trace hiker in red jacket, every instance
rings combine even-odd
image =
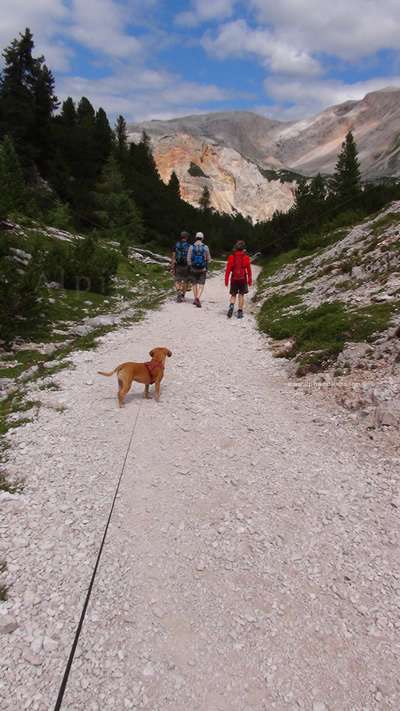
[[[237,293],[238,295],[238,309],[237,318],[243,318],[243,311],[244,295],[248,293],[248,287],[252,285],[252,276],[250,260],[248,255],[244,253],[246,246],[244,241],[240,240],[235,244],[234,253],[229,256],[225,274],[225,285],[228,286],[230,276],[230,293],[231,295],[229,308],[227,314],[228,319],[232,317]]]

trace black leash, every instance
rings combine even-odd
[[[104,545],[119,489],[124,471],[127,458],[135,430],[141,405],[139,404],[131,435],[124,460],[113,500],[107,522],[99,551],[84,604],[72,647],[59,692],[54,711],[59,711],[62,703],[77,646],[82,628],[88,605],[96,575]]]

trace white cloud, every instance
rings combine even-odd
[[[300,51],[286,45],[277,43],[274,47],[269,57],[266,57],[265,61],[271,72],[283,74],[296,75],[301,75],[305,77],[322,73],[322,67],[318,61],[314,59],[304,51]]]
[[[231,17],[238,0],[193,0],[191,4],[191,9],[178,13],[175,19],[176,24],[189,27],[192,27],[202,23],[222,20]]]
[[[201,85],[189,82],[180,82],[175,85],[163,91],[164,96],[170,106],[182,104],[191,105],[197,105],[206,104],[210,102],[219,102],[232,98],[232,92],[221,88],[215,85]]]
[[[337,80],[317,81],[306,81],[294,80],[282,82],[276,77],[270,77],[265,80],[265,89],[267,94],[275,103],[271,106],[260,106],[254,107],[255,111],[271,118],[276,118],[280,120],[293,120],[314,115],[324,110],[328,107],[338,105],[350,100],[359,101],[368,93],[386,88],[389,83],[400,87],[400,76],[392,78],[390,82],[384,77],[378,77],[365,81],[352,84],[346,84]]]
[[[69,70],[74,54],[73,50],[67,46],[61,41],[56,43],[47,39],[45,39],[35,43],[35,47],[38,51],[34,51],[34,56],[41,55],[45,57],[45,63],[52,73],[57,72],[66,72]]]
[[[71,52],[61,43],[57,44],[54,37],[62,23],[68,18],[69,12],[61,0],[34,0],[34,2],[26,0],[14,0],[2,3],[1,12],[0,35],[0,45],[2,50],[9,46],[14,39],[19,39],[19,33],[23,34],[28,26],[33,36],[34,46],[34,56],[44,55],[48,67],[55,70],[68,67],[68,56]]]
[[[232,98],[232,93],[213,84],[201,85],[194,82],[182,81],[180,77],[166,72],[157,72],[137,67],[130,67],[111,77],[91,81],[82,77],[69,77],[59,82],[60,95],[65,99],[68,95],[77,103],[84,95],[96,109],[101,106],[105,111],[111,124],[115,123],[116,117],[122,113],[127,121],[136,121],[154,118],[171,118],[175,116],[204,111],[201,107],[212,102],[221,102]]]
[[[68,32],[73,39],[91,50],[98,50],[115,58],[122,58],[141,53],[141,43],[134,37],[126,33],[123,6],[111,0],[86,0],[82,2],[78,0],[72,0],[72,22]]]
[[[306,51],[310,53],[326,53],[335,55],[346,61],[353,61],[374,54],[381,49],[400,50],[400,3],[396,0],[354,0],[350,3],[346,0],[336,0],[332,2],[324,2],[320,0],[281,0],[277,3],[265,2],[265,0],[250,0],[250,6],[256,11],[257,21],[262,24],[274,26],[274,35],[301,51]]]
[[[306,116],[348,99],[360,99],[369,91],[400,83],[396,76],[398,69],[388,69],[388,74],[362,83],[351,83],[351,70],[362,68],[366,77],[368,68],[376,66],[375,55],[379,50],[390,49],[394,67],[396,58],[400,65],[400,0],[336,0],[330,3],[325,0],[198,0],[85,0],[4,0],[1,12],[0,39],[3,50],[29,26],[34,38],[34,56],[44,55],[47,66],[56,74],[55,92],[62,102],[69,95],[76,101],[85,95],[96,108],[103,107],[111,121],[121,113],[129,120],[182,115],[224,108],[224,104],[246,98],[248,108],[249,98],[240,87],[239,80],[259,91],[257,111],[280,119]],[[331,77],[339,64],[342,74],[346,70],[347,83]],[[199,59],[199,44],[208,53],[210,61],[204,63],[204,70]],[[238,76],[230,72],[230,59],[246,61],[236,65]],[[263,89],[273,107],[261,107]],[[250,69],[257,64],[265,74],[264,82],[259,81],[260,72]],[[204,85],[190,80],[199,76],[204,76]],[[68,76],[72,66],[77,67],[76,76]],[[94,66],[98,79],[91,79]],[[196,48],[190,55],[188,44]],[[219,69],[223,78],[218,86]]]
[[[202,40],[202,45],[206,51],[221,60],[234,57],[256,56],[261,64],[267,67],[274,72],[290,74],[314,75],[322,72],[322,68],[317,60],[305,51],[276,38],[268,28],[251,29],[244,20],[236,20],[223,26],[215,41],[208,32]]]

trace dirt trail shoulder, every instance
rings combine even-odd
[[[399,643],[399,457],[386,432],[369,433],[358,426],[326,395],[292,387],[279,360],[272,358],[265,338],[258,334],[247,297],[244,320],[226,318],[228,296],[221,273],[206,282],[202,309],[172,300],[137,324],[104,337],[95,352],[76,352],[73,367],[55,376],[61,390],[40,392],[43,403],[36,421],[12,433],[9,466],[26,478],[23,495],[1,495],[9,597],[1,607],[14,631],[2,634],[0,704],[5,711],[51,711],[55,703],[118,481],[123,476],[62,707],[66,711],[120,711],[139,708],[154,711],[295,711],[396,711],[400,708]],[[128,360],[145,361],[152,347],[167,346],[174,353],[166,363],[160,403],[143,399],[144,386],[134,383],[122,410],[118,409],[116,375],[108,379],[96,374]]]

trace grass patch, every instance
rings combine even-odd
[[[38,360],[38,356],[40,356],[40,360],[43,360],[43,356],[36,350],[28,349],[23,349],[4,356],[2,358],[3,364],[0,368],[0,377],[9,378],[15,378],[19,376],[33,364],[35,364]],[[11,361],[10,365],[7,364]]]
[[[381,234],[391,226],[394,225],[398,227],[400,220],[400,212],[391,212],[376,220],[371,226],[371,233],[378,236]]]
[[[39,385],[39,390],[44,391],[57,391],[61,389],[59,385],[52,381],[51,382],[43,383],[40,387]]]
[[[273,275],[277,273],[286,266],[295,263],[300,256],[298,248],[287,252],[283,253],[265,262],[261,262],[262,269],[257,280],[257,293],[261,292],[267,287],[271,286],[271,283],[267,283]]]
[[[308,310],[299,310],[295,313],[285,314],[284,310],[289,304],[295,305],[301,302],[295,293],[279,297],[275,296],[267,300],[261,308],[258,317],[260,330],[277,340],[281,340],[294,337],[294,342],[290,357],[308,355],[301,360],[299,368],[313,366],[320,369],[336,358],[343,349],[346,342],[373,341],[375,335],[388,328],[393,313],[398,311],[400,302],[376,304],[349,310],[341,301],[325,303],[314,309]],[[291,297],[287,302],[285,298]]]
[[[40,407],[40,402],[38,401],[24,400],[25,393],[22,391],[12,393],[6,398],[0,402],[0,435],[4,435],[10,428],[18,427],[32,420],[26,418],[21,418],[17,420],[12,420],[12,416],[18,413],[26,412],[36,407]]]
[[[262,269],[257,281],[257,294],[269,287],[296,281],[301,277],[301,272],[307,265],[311,263],[315,256],[322,253],[332,245],[338,242],[347,236],[349,230],[337,229],[329,233],[319,234],[307,234],[300,238],[298,247],[266,261],[262,262]],[[294,274],[284,280],[274,282],[270,281],[272,276],[276,274],[285,267],[298,261],[299,259],[298,267]],[[331,259],[336,262],[339,257],[336,256]]]
[[[387,302],[367,305],[358,309],[355,315],[359,320],[355,327],[355,334],[352,340],[359,341],[363,341],[372,342],[375,333],[377,334],[387,329],[390,325],[393,315],[399,311],[400,305],[400,300],[393,302]]]
[[[349,280],[344,280],[346,281],[338,282],[336,285],[336,289],[339,291],[348,291],[353,290],[355,289],[355,285],[353,281]]]
[[[305,291],[299,292],[290,292],[286,294],[275,294],[264,302],[258,314],[258,322],[260,330],[266,333],[276,340],[281,340],[290,337],[294,332],[294,328],[298,320],[298,313],[293,313],[284,315],[284,312],[291,308],[302,305],[302,300],[301,295]]]
[[[21,489],[21,484],[11,483],[7,480],[4,474],[0,472],[0,490],[5,491],[6,491],[13,494],[19,492]]]
[[[310,252],[322,252],[328,247],[342,240],[347,236],[349,231],[341,229],[321,234],[312,233],[308,233],[301,236],[298,243],[298,249],[300,254],[307,254]]]

